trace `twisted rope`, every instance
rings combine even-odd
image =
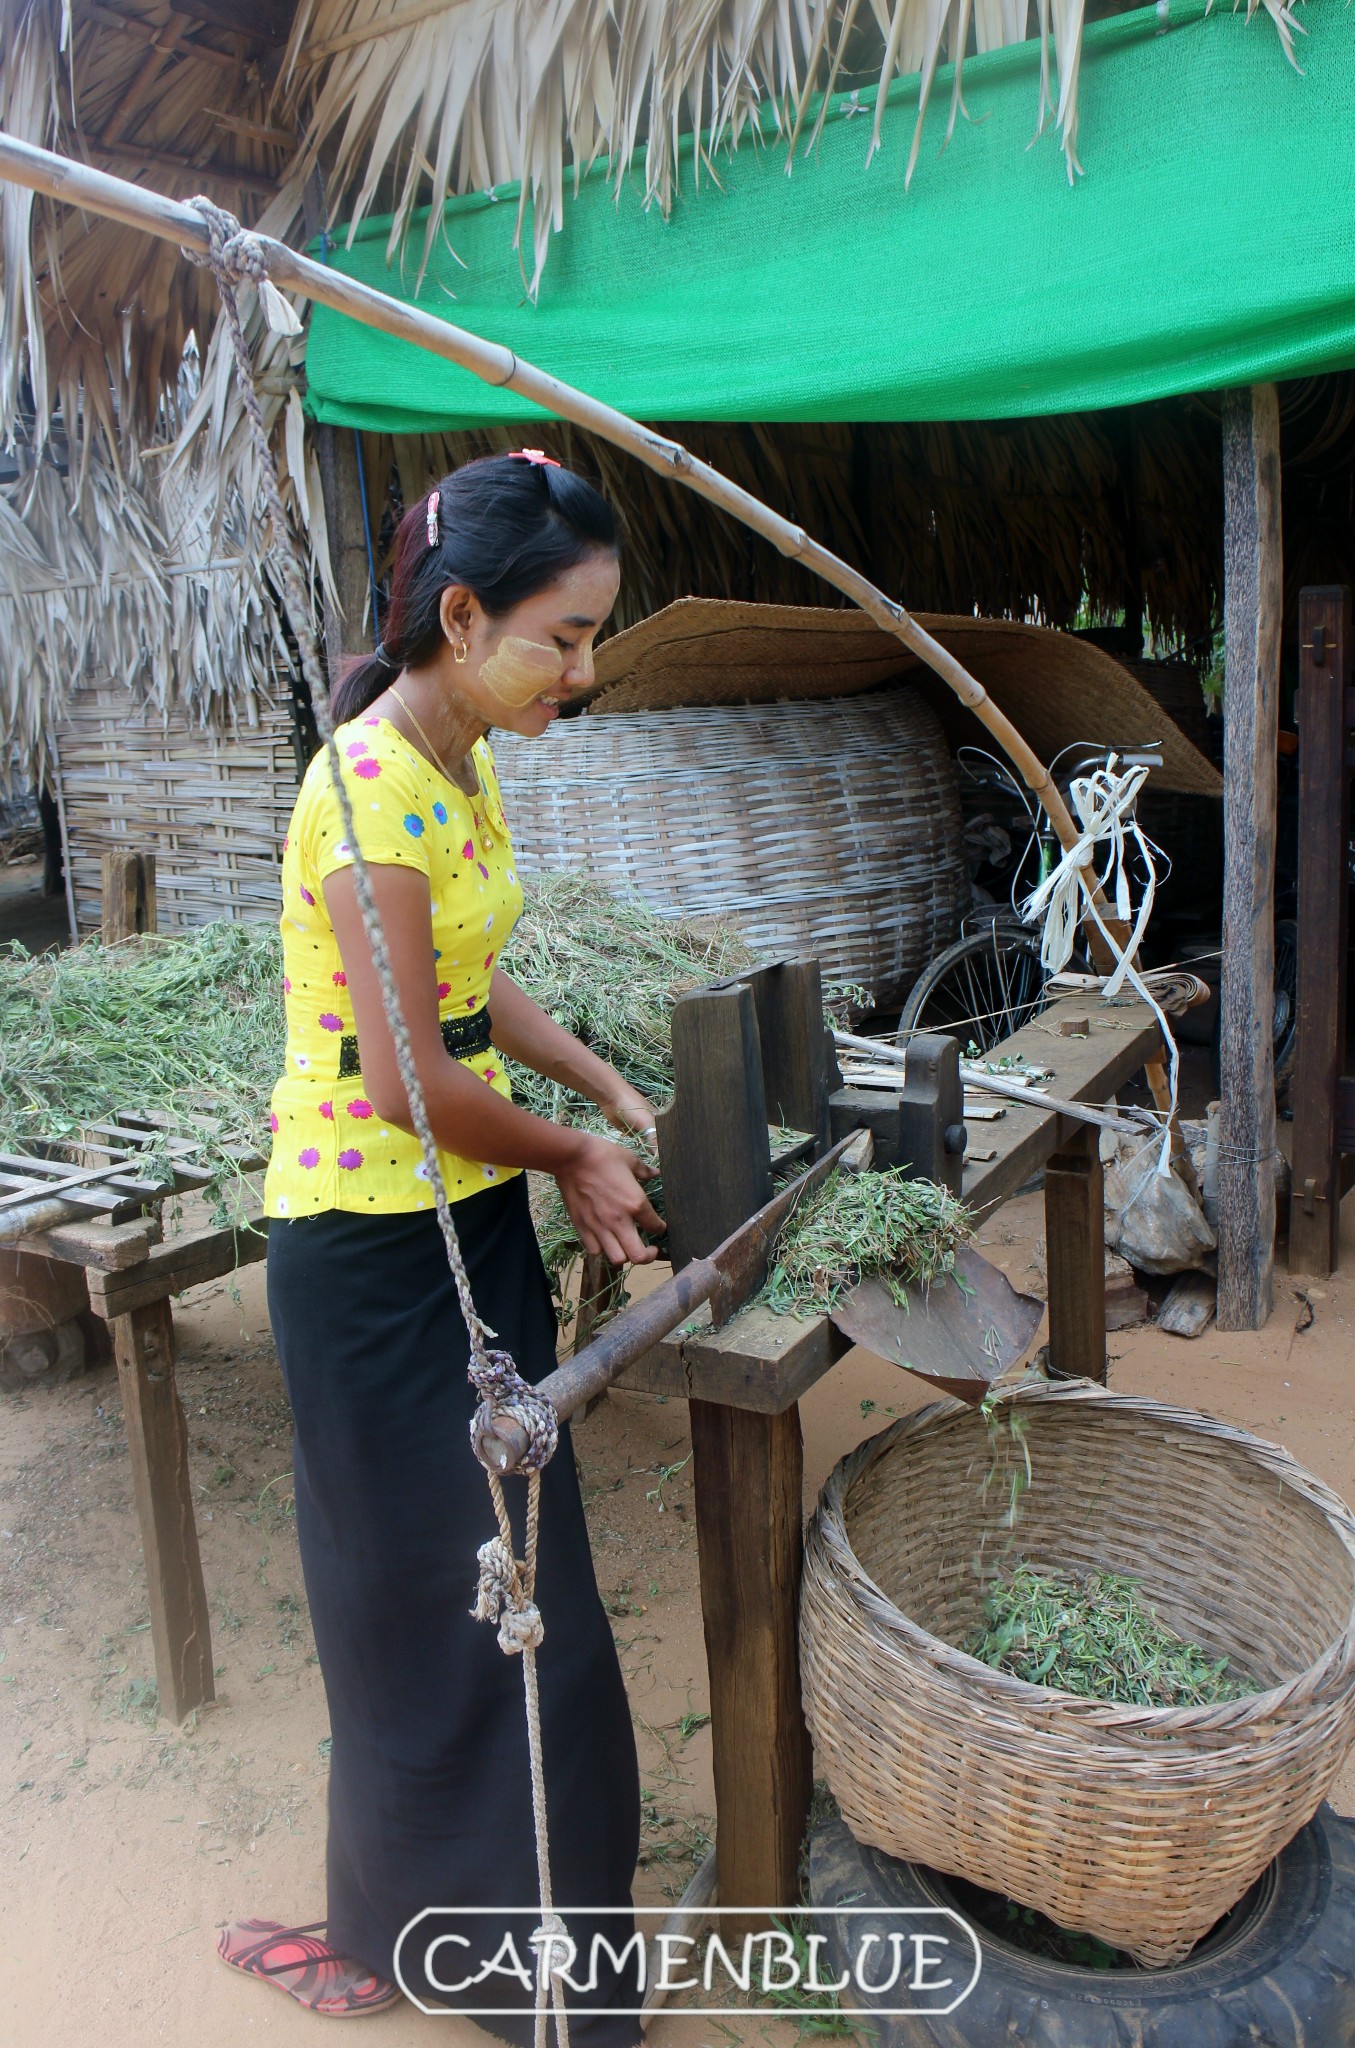
[[[500,1535],[481,1548],[475,1616],[498,1621],[501,1649],[522,1655],[541,1912],[533,1942],[538,1954],[535,2048],[546,2048],[547,1998],[553,2000],[558,2048],[570,2048],[563,1990],[553,1966],[556,1953],[571,1949],[564,1922],[553,1912],[538,1681],[534,1656],[545,1631],[533,1598],[539,1530],[540,1471],[558,1446],[558,1420],[554,1408],[521,1377],[510,1354],[490,1346],[491,1332],[476,1310],[372,887],[338,750],[304,571],[283,505],[278,477],[257,396],[236,293],[243,283],[255,286],[269,326],[288,333],[301,331],[295,311],[268,278],[262,244],[235,217],[203,196],[189,202],[204,220],[210,242],[206,257],[184,249],[189,260],[210,269],[216,281],[233,350],[237,382],[262,474],[274,551],[353,865],[355,892],[393,1046],[469,1340],[469,1376],[481,1399],[471,1426],[472,1448],[500,1416],[520,1423],[530,1444],[520,1464],[529,1473],[526,1558],[517,1563],[501,1482],[495,1472],[487,1472]]]
[[[553,2005],[558,2048],[569,2048],[568,2022],[562,1986],[554,1966],[558,1954],[567,1970],[574,1950],[562,1918],[554,1912],[540,1719],[540,1703],[535,1651],[545,1634],[534,1596],[539,1534],[540,1472],[529,1473],[524,1559],[514,1557],[512,1533],[501,1481],[491,1470],[488,1478],[499,1534],[480,1547],[478,1554],[480,1573],[473,1615],[478,1620],[498,1622],[498,1641],[505,1654],[521,1654],[529,1734],[529,1755],[541,1915],[530,1942],[537,1953],[537,1998],[535,2020],[535,2048],[546,2048],[547,1996]]]

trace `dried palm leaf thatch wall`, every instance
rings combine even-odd
[[[1125,414],[1088,414],[1039,421],[911,425],[692,425],[670,429],[690,448],[780,511],[796,518],[913,609],[1027,618],[1061,627],[1145,608],[1159,634],[1174,640],[1209,634],[1222,594],[1219,417],[1205,402],[1178,401]],[[598,477],[625,516],[627,552],[615,629],[630,624],[683,595],[705,595],[769,603],[822,605],[823,584],[735,523],[579,430],[562,425],[534,430],[543,447]],[[374,531],[427,490],[427,479],[475,455],[519,444],[512,430],[495,429],[444,436],[364,437]]]
[[[914,610],[1022,618],[1063,628],[1120,618],[1148,620],[1158,641],[1206,655],[1222,603],[1221,429],[1218,399],[1192,397],[1115,411],[1006,422],[869,425],[683,424],[665,429],[778,510],[795,517]],[[599,478],[622,511],[627,525],[626,560],[614,631],[686,595],[817,606],[827,601],[822,583],[714,509],[678,492],[587,433],[564,424],[533,429],[533,440]],[[1287,613],[1304,582],[1355,580],[1355,372],[1281,386]],[[441,436],[363,437],[373,532],[428,489],[428,480],[475,455],[517,445],[519,430],[497,428]]]
[[[280,618],[262,554],[259,528],[236,490],[220,493],[217,473],[202,463],[175,469],[150,456],[116,467],[101,446],[89,451],[78,479],[54,459],[60,444],[53,443],[0,492],[0,760],[39,781],[45,769],[46,736],[65,710],[71,690],[92,679],[120,689],[124,722],[174,706],[190,724],[257,723],[259,695],[270,691],[289,661]]]

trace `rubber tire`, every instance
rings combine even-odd
[[[983,1961],[978,1985],[951,2016],[871,2020],[861,2030],[885,2048],[1105,2048],[1351,2048],[1355,2041],[1355,1824],[1325,1806],[1292,1841],[1249,1894],[1250,1904],[1225,1936],[1196,1957],[1164,1970],[1107,1972],[1067,1966],[1031,1956],[997,1937],[980,1933]],[[938,1875],[858,1844],[840,1819],[818,1827],[810,1844],[809,1893],[812,1905],[910,1906],[953,1903]],[[835,1922],[827,1955],[839,1976],[846,1961]]]

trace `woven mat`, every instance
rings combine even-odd
[[[905,674],[930,697],[952,745],[985,741],[984,730],[933,673],[859,610],[792,607],[687,597],[606,641],[596,655],[596,685],[586,701],[590,715],[709,705],[852,696]],[[1045,762],[1071,743],[1124,747],[1160,742],[1164,761],[1151,777],[1152,788],[1222,797],[1220,773],[1123,663],[1083,639],[1020,622],[918,613],[917,622],[963,662]]]

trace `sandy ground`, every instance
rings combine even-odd
[[[291,1508],[289,1419],[265,1316],[262,1267],[183,1297],[176,1315],[218,1675],[218,1702],[182,1730],[156,1718],[144,1584],[115,1375],[105,1368],[69,1385],[0,1398],[0,2039],[38,2044],[164,2042],[183,2048],[313,2040],[323,2023],[222,1968],[212,1953],[219,1924],[250,1912],[303,1922],[321,1914],[327,1720],[301,1583]],[[645,1845],[636,1898],[656,1902],[679,1893],[709,1839],[713,1806],[685,1404],[614,1393],[577,1432],[601,1585],[611,1613],[633,1707],[645,1785]],[[1355,1498],[1351,1329],[1355,1313],[1355,1211],[1347,1204],[1345,1274],[1307,1291],[1315,1316],[1303,1330],[1293,1277],[1277,1275],[1276,1312],[1264,1333],[1182,1342],[1145,1328],[1112,1336],[1111,1385],[1197,1405],[1280,1441],[1348,1498]],[[855,1351],[803,1401],[807,1510],[833,1461],[892,1415],[928,1397],[924,1389],[884,1363]],[[1028,1194],[989,1219],[980,1240],[1020,1286],[1031,1284],[1042,1205]],[[367,2037],[389,2048],[436,2040],[483,2048],[485,2037],[462,2021],[426,2018],[403,2006],[370,2021]],[[650,2032],[656,2048],[795,2039],[789,2023],[722,2024],[672,2017]],[[1355,1769],[1346,1769],[1335,1803],[1355,1811]]]

